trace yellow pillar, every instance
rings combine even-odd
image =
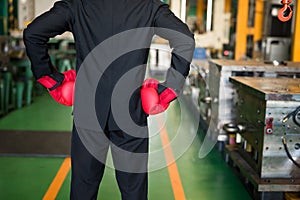
[[[235,55],[235,60],[239,60],[246,54],[247,38],[248,27],[247,26],[248,18],[248,14],[249,0],[239,0],[238,3],[237,21],[236,28],[236,36]]]
[[[203,18],[204,8],[203,0],[197,0],[197,17],[199,18]]]
[[[202,27],[204,23],[204,17],[203,19],[204,13],[204,5],[203,0],[197,0],[197,12],[196,16],[197,14],[197,19],[196,23],[198,27]]]
[[[263,22],[264,12],[264,1],[256,1],[255,16],[255,21],[254,30],[255,28],[254,35],[254,42],[258,41],[262,39],[263,29]]]
[[[225,0],[225,4],[224,11],[226,13],[230,13],[231,11],[231,0]]]
[[[295,26],[293,38],[292,55],[292,61],[297,62],[299,62],[300,60],[300,27],[300,1],[297,1],[296,4],[296,9],[293,10],[297,10],[297,12],[293,12],[295,20]]]
[[[247,44],[247,35],[253,35],[253,46],[258,41],[262,39],[263,29],[263,18],[264,1],[256,1],[255,12],[255,18],[254,27],[248,27],[248,16],[249,4],[249,0],[239,0],[238,3],[237,23],[236,28],[236,37],[235,56],[235,60],[239,60],[243,58],[246,54]],[[254,58],[260,55],[253,55],[253,59]]]

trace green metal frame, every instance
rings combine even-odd
[[[0,35],[7,35],[8,33],[8,1],[6,0],[0,0]]]

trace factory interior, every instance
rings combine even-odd
[[[148,117],[149,133],[149,166],[148,200],[251,200],[293,200],[300,199],[300,35],[300,1],[296,0],[160,0],[168,5],[171,11],[188,26],[195,39],[195,48],[189,72],[184,84],[182,95],[176,99],[164,113]],[[53,100],[46,89],[36,81],[31,70],[31,63],[27,56],[23,38],[23,31],[35,18],[50,9],[57,0],[0,0],[0,200],[34,200],[69,199],[71,179],[71,160],[70,155],[72,132],[72,106],[64,106]],[[76,57],[75,42],[71,31],[49,39],[48,48],[51,61],[61,73],[76,68]],[[157,36],[152,41],[149,52],[146,75],[163,81],[170,66],[172,51],[167,41]],[[98,200],[117,200],[121,198],[113,167],[107,166],[98,193]],[[160,151],[164,163],[160,165],[150,155]]]

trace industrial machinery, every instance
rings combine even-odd
[[[209,64],[207,59],[193,59],[189,75],[187,78],[186,86],[189,87],[185,89],[185,95],[189,94],[191,98],[192,110],[197,112],[198,117],[200,112],[201,120],[201,127],[205,130],[207,129],[207,125],[208,125],[210,121],[211,111],[210,98],[208,86]]]
[[[300,63],[292,62],[267,62],[245,61],[221,60],[209,60],[209,72],[208,83],[211,102],[211,119],[209,124],[209,128],[208,135],[213,141],[220,141],[222,142],[228,139],[227,135],[223,129],[223,125],[228,123],[235,122],[237,117],[236,112],[236,105],[238,101],[237,91],[229,81],[230,76],[255,77],[289,77],[293,78],[300,77]]]
[[[5,75],[4,77],[4,73],[8,70],[9,58],[9,37],[7,36],[1,36],[0,39],[0,115],[2,115],[6,113],[7,111],[7,105],[5,104],[8,100],[6,96],[8,92],[7,89],[7,79]]]
[[[292,9],[291,0],[285,0],[281,3],[277,0],[265,1],[264,17],[265,15],[264,21],[264,28],[262,42],[262,46],[263,56],[265,60],[277,60],[281,61],[286,60],[291,60],[292,31],[293,27],[293,20],[289,20],[292,18]],[[288,15],[286,17],[286,11]],[[282,3],[284,6],[282,7]]]
[[[6,66],[6,68],[9,62],[9,49],[10,51],[9,44],[9,38],[10,40],[9,36],[0,36],[0,67],[2,67]]]
[[[199,2],[197,6],[199,6],[198,10],[202,10],[198,14],[198,22],[195,22],[201,24],[201,32],[195,32],[195,35],[194,35],[196,43],[196,47],[201,48],[205,48],[213,54],[213,51],[220,52],[222,51],[224,45],[229,43],[230,35],[230,19],[231,17],[230,10],[226,10],[226,2],[223,0],[209,0],[207,1]],[[207,2],[207,5],[205,6],[204,2]],[[222,55],[217,55],[220,56]]]
[[[256,193],[255,199],[262,199],[264,193],[276,195],[268,199],[282,199],[277,197],[280,193],[300,191],[300,106],[300,79],[284,78],[248,77],[231,77],[230,81],[237,89],[238,99],[236,113],[237,118],[235,124],[225,124],[224,129],[230,133],[235,133],[241,136],[234,146],[234,144],[227,146],[228,154],[231,160],[238,169],[241,176],[251,184]]]

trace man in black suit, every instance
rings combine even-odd
[[[76,84],[74,98],[74,122],[72,136],[71,158],[72,164],[71,199],[96,199],[100,182],[103,176],[108,148],[110,145],[118,184],[123,199],[134,200],[140,200],[147,199],[148,187],[147,182],[148,146],[149,142],[148,137],[147,120],[148,114],[156,114],[167,109],[169,103],[181,93],[185,78],[188,74],[195,45],[193,35],[185,24],[170,11],[168,5],[156,0],[64,0],[55,3],[51,9],[35,19],[24,31],[24,41],[26,46],[27,54],[31,61],[33,73],[38,82],[45,86],[56,101],[65,105],[72,105],[73,101],[68,99],[72,89],[68,83],[73,83],[76,75]],[[150,45],[154,35],[158,35],[168,40],[172,50],[171,67],[168,69],[165,82],[161,83],[151,80],[146,80],[143,84]],[[49,39],[68,31],[73,32],[76,50],[76,74],[71,70],[60,74],[52,64],[48,54],[47,43]],[[157,100],[155,112],[145,109],[152,99],[153,94]],[[140,91],[145,88],[150,90],[143,93],[142,100]]]

